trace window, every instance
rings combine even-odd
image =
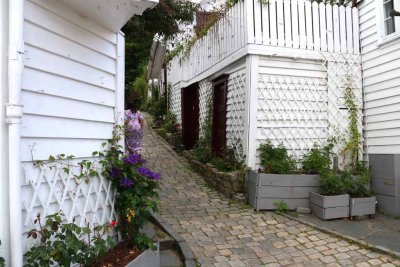
[[[390,14],[391,11],[394,10],[400,11],[400,0],[377,0],[378,8],[378,17],[377,15],[378,23],[378,42],[381,43],[392,40],[400,36],[400,17],[391,17]]]

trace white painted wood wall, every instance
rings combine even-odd
[[[325,145],[327,137],[346,136],[347,114],[343,99],[343,92],[348,75],[352,76],[350,85],[354,88],[361,115],[361,67],[360,63],[358,10],[353,8],[299,0],[271,0],[269,5],[263,5],[257,0],[245,0],[234,7],[201,39],[192,48],[188,57],[176,58],[172,61],[168,73],[170,82],[175,90],[172,95],[182,88],[199,81],[211,80],[222,74],[230,74],[229,81],[231,92],[228,98],[227,131],[228,144],[232,144],[232,140],[243,133],[243,147],[248,167],[255,169],[259,166],[257,147],[269,138],[276,144],[283,143],[296,158],[301,158],[315,143]],[[240,62],[247,62],[240,75],[231,70],[239,67]],[[234,106],[244,104],[243,108],[236,108],[234,113],[228,110]],[[180,107],[180,99],[175,97],[174,107]],[[243,85],[243,94],[235,89]],[[233,99],[242,94],[240,102]],[[360,115],[359,130],[362,131]]]
[[[400,37],[384,44],[378,44],[377,6],[376,1],[370,0],[360,1],[359,7],[360,23],[360,33],[363,69],[363,82],[365,98],[366,134],[366,148],[369,154],[396,154],[400,153]]]
[[[32,228],[32,220],[39,211],[44,216],[62,209],[69,220],[76,218],[78,224],[83,224],[85,218],[91,223],[106,223],[114,218],[113,205],[113,194],[109,183],[103,178],[95,179],[87,185],[76,181],[58,170],[38,169],[33,166],[32,160],[45,160],[51,155],[61,154],[73,155],[79,159],[91,158],[93,151],[101,150],[101,144],[112,135],[113,124],[120,119],[123,112],[124,68],[124,39],[122,35],[114,33],[83,17],[59,1],[41,0],[26,0],[24,29],[25,47],[25,66],[22,85],[22,101],[24,108],[21,131],[21,150],[23,171],[22,180],[23,216],[24,232]]]

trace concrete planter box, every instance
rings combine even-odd
[[[325,196],[314,192],[310,192],[310,207],[313,214],[319,218],[325,220],[332,219],[349,217],[349,195],[347,194],[331,196]]]
[[[309,207],[309,192],[320,192],[320,179],[319,175],[291,174],[271,174],[257,173],[253,171],[248,171],[247,176],[247,189],[249,204],[256,210],[273,210],[276,208],[273,203],[280,201],[285,201],[288,205],[292,211],[298,207]]]
[[[149,250],[151,249],[146,250],[128,264],[127,263],[126,267],[160,267],[160,255],[159,244],[157,244],[157,249],[155,250]]]
[[[374,215],[375,213],[376,202],[376,198],[377,197],[373,196],[372,197],[358,198],[350,198],[350,216],[352,217],[357,216]]]
[[[219,192],[230,198],[234,198],[237,193],[244,193],[244,187],[245,173],[244,171],[222,172],[217,169],[210,163],[204,164],[199,161],[192,156],[189,151],[184,151],[183,155],[188,161],[190,165],[197,173],[201,174],[203,178],[207,183],[209,185]]]

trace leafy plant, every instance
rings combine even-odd
[[[109,248],[113,245],[113,241],[112,237],[108,235],[109,230],[114,226],[112,224],[106,225],[101,225],[94,227],[92,231],[88,224],[84,227],[80,227],[74,223],[62,223],[61,213],[56,213],[46,217],[46,223],[42,225],[39,213],[34,222],[38,227],[38,229],[33,229],[28,232],[28,238],[39,240],[40,244],[31,248],[24,256],[26,261],[25,266],[29,267],[34,266],[39,266],[43,267],[56,265],[68,267],[72,264],[78,264],[81,266],[92,266],[98,259],[102,259]]]
[[[319,148],[318,146],[314,145],[314,147],[303,157],[302,164],[302,169],[303,173],[310,174],[319,174],[329,169],[330,167],[330,159],[329,148],[327,147],[324,149]]]
[[[0,256],[0,267],[5,267],[5,259],[4,258]],[[1,244],[1,239],[0,241],[0,246]]]
[[[275,208],[275,212],[279,214],[285,214],[289,212],[289,207],[287,203],[283,200],[279,201],[274,201],[273,204]]]
[[[352,197],[368,197],[372,196],[372,192],[370,188],[370,173],[368,169],[364,164],[364,162],[362,162],[358,161],[352,171],[352,182],[349,187],[348,192]]]
[[[259,146],[261,164],[265,173],[284,174],[288,174],[292,173],[296,171],[296,162],[292,157],[288,155],[287,149],[281,144],[277,147],[273,146],[270,140],[265,143]]]
[[[171,112],[168,112],[165,119],[163,124],[160,126],[166,131],[164,132],[171,133],[177,133],[179,129],[179,125],[177,122],[176,116]]]
[[[113,137],[108,143],[108,149],[103,164],[105,169],[103,174],[111,181],[113,188],[117,191],[116,198],[115,208],[118,214],[119,220],[117,228],[120,232],[123,239],[133,246],[144,249],[154,246],[152,240],[142,233],[141,230],[150,217],[152,212],[157,212],[159,204],[159,197],[156,190],[159,186],[160,174],[153,172],[144,166],[144,161],[139,154],[124,154],[119,143],[123,129],[117,126],[114,131]]]
[[[352,182],[352,178],[350,173],[346,172],[344,172],[340,174],[335,173],[331,170],[328,170],[321,173],[321,177],[320,178],[322,195],[339,195],[347,193],[348,189],[350,186]]]

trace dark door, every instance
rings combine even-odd
[[[229,76],[225,75],[213,81],[214,90],[213,95],[213,112],[212,135],[212,147],[214,152],[218,155],[222,155],[224,151],[226,144],[226,117],[227,111],[226,113],[227,99],[227,85],[228,77]]]
[[[199,137],[199,93],[198,84],[196,83],[182,89],[182,130],[183,140],[182,140],[186,150],[192,149],[197,142]]]

